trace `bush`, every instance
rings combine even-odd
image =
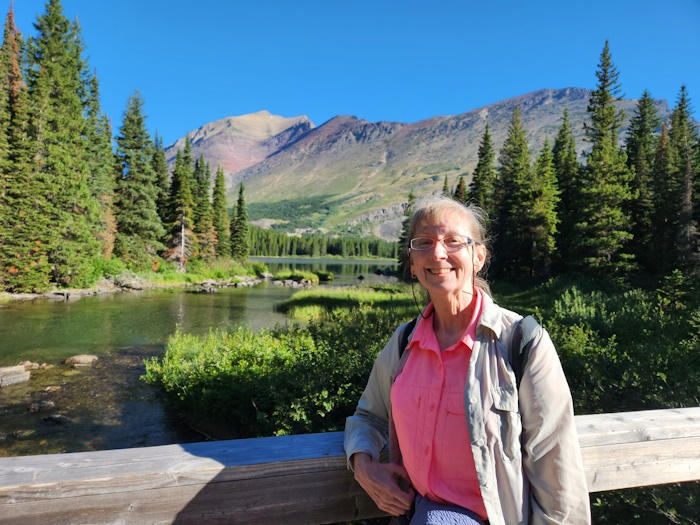
[[[375,358],[395,329],[404,319],[394,311],[380,311],[366,307],[332,314],[327,321],[311,324],[307,327],[291,326],[271,331],[263,330],[256,334],[243,327],[231,333],[211,332],[205,336],[195,336],[178,332],[170,338],[164,356],[146,361],[144,380],[160,387],[170,404],[183,412],[193,425],[218,438],[235,438],[342,430],[347,416],[352,414],[363,389]]]
[[[315,273],[306,271],[296,270],[284,270],[275,274],[275,279],[280,280],[291,280],[299,282],[304,279],[309,281],[314,284],[319,284],[319,276]]]

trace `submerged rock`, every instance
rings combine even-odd
[[[88,366],[92,364],[99,359],[94,355],[81,354],[81,355],[72,356],[65,361],[66,364],[76,367]]]
[[[27,381],[30,379],[30,372],[26,370],[24,364],[19,364],[21,365],[6,367],[0,367],[0,387],[2,387]]]
[[[37,401],[39,402],[34,402],[29,405],[28,410],[30,412],[37,412],[41,410],[53,408],[55,407],[55,403],[52,401]]]
[[[26,371],[39,369],[40,367],[38,363],[34,363],[29,361],[24,361],[19,364],[19,366],[24,366],[25,370]]]

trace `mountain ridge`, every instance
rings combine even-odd
[[[560,126],[564,109],[568,110],[579,156],[585,151],[583,123],[589,117],[586,110],[591,91],[581,88],[539,90],[452,116],[438,116],[411,123],[382,121],[370,122],[355,116],[339,115],[316,127],[305,117],[279,118],[281,132],[259,141],[238,142],[248,153],[231,154],[233,150],[224,150],[222,154],[249,161],[223,163],[231,203],[240,181],[246,181],[246,200],[251,206],[251,217],[257,219],[255,204],[324,197],[324,210],[312,209],[291,221],[290,228],[303,225],[336,232],[371,233],[387,239],[395,239],[401,224],[404,203],[411,188],[419,195],[440,191],[447,174],[451,186],[456,185],[459,176],[464,175],[468,184],[478,157],[478,147],[487,121],[497,153],[503,144],[514,108],[519,105],[532,158],[540,151],[547,136],[552,144]],[[624,99],[617,104],[627,113],[620,134],[621,141],[624,137],[637,100]],[[206,153],[206,144],[216,138],[200,132],[203,127],[190,135],[203,137],[192,145],[193,157],[197,148]],[[656,100],[661,120],[669,118],[671,111],[666,100]],[[220,139],[216,141],[218,147],[233,141]],[[173,159],[176,143],[168,147]],[[216,163],[205,155],[214,172]],[[227,170],[226,166],[235,166],[236,170]],[[263,117],[276,117],[266,113]]]

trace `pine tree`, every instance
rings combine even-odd
[[[17,40],[19,33],[15,25],[13,7],[11,6],[4,25],[3,42],[0,48],[0,162],[9,157],[9,132],[11,113],[12,90],[22,81],[18,63],[19,51]]]
[[[169,174],[165,151],[163,147],[163,140],[156,131],[153,153],[151,159],[151,164],[156,176],[156,186],[158,190],[158,196],[156,201],[158,214],[161,220],[164,225],[169,224],[174,220],[169,214],[169,197],[170,193]]]
[[[34,175],[42,185],[47,204],[46,211],[50,226],[45,247],[53,281],[61,285],[82,286],[88,284],[92,271],[92,262],[99,253],[100,246],[93,234],[92,228],[98,213],[98,205],[89,188],[87,166],[85,161],[83,137],[85,108],[81,99],[83,62],[76,58],[80,44],[69,22],[63,15],[60,0],[48,0],[45,14],[40,16],[35,24],[37,36],[29,42],[28,88],[30,96],[31,117],[30,135],[35,144]]]
[[[216,254],[220,257],[226,257],[231,255],[230,234],[229,218],[228,218],[224,172],[222,167],[218,165],[213,194],[212,212],[214,229],[216,230],[218,242],[216,246]]]
[[[410,239],[408,237],[410,225],[413,215],[413,211],[415,204],[415,196],[413,190],[411,189],[408,196],[408,201],[404,211],[405,218],[404,218],[402,230],[399,239],[398,261],[399,265],[398,271],[400,278],[407,282],[410,282],[410,265],[408,252]]]
[[[158,191],[156,184],[156,176],[151,164],[152,147],[145,125],[145,117],[142,110],[143,100],[137,90],[129,99],[120,132],[116,139],[117,145],[116,159],[118,174],[116,197],[116,214],[118,230],[115,246],[115,253],[130,267],[137,269],[147,269],[157,265],[157,252],[165,248],[160,241],[163,236],[164,231],[156,206]]]
[[[565,108],[561,126],[559,130],[552,149],[553,157],[553,162],[559,193],[559,201],[557,207],[557,216],[560,221],[556,237],[556,244],[559,261],[561,269],[567,269],[574,256],[572,249],[572,242],[578,217],[578,208],[580,197],[579,165],[576,150],[575,139],[569,121],[568,112]]]
[[[239,260],[247,260],[249,253],[248,230],[247,214],[244,196],[244,184],[241,182],[235,210],[236,214],[235,228],[231,232],[231,253],[233,258]]]
[[[610,274],[622,274],[634,268],[634,255],[630,253],[628,246],[632,238],[630,220],[625,212],[632,195],[629,185],[633,176],[627,166],[627,155],[618,148],[618,130],[625,114],[614,106],[620,91],[618,80],[619,73],[613,64],[607,40],[596,73],[598,80],[597,89],[592,92],[588,108],[591,120],[585,126],[587,140],[592,144],[586,167],[582,172],[581,203],[576,231],[576,245],[572,252],[577,254],[577,263],[584,269],[591,272]]]
[[[549,141],[545,137],[545,142],[542,150],[535,163],[532,185],[532,201],[530,209],[529,226],[532,245],[531,253],[532,261],[532,274],[541,278],[549,276],[556,244],[555,237],[558,221],[556,209],[559,199],[559,194],[553,160],[553,156],[549,146]]]
[[[453,198],[462,204],[466,204],[468,200],[466,184],[465,184],[463,175],[460,175],[459,181],[455,190]]]
[[[216,256],[216,246],[218,243],[218,236],[213,224],[213,217],[212,206],[210,200],[210,189],[211,171],[208,163],[204,163],[203,156],[196,162],[195,176],[197,191],[194,214],[195,220],[195,231],[197,238],[198,252],[198,256],[205,261],[212,261]]]
[[[652,259],[650,269],[658,273],[667,274],[678,266],[679,259],[675,241],[679,227],[678,221],[680,214],[679,188],[676,180],[672,178],[673,170],[669,153],[667,125],[663,123],[662,132],[655,151],[652,188],[653,188],[652,199],[654,212],[652,224],[655,242],[655,252],[662,253],[664,257],[656,257]]]
[[[677,102],[671,117],[671,126],[669,132],[669,158],[671,166],[671,172],[670,177],[678,191],[676,197],[680,205],[679,215],[677,220],[678,228],[674,237],[678,258],[677,264],[683,268],[694,268],[700,266],[700,240],[694,207],[693,196],[694,175],[697,170],[695,147],[698,141],[697,129],[693,124],[691,119],[692,109],[686,86],[682,85]]]
[[[29,137],[29,105],[28,94],[23,84],[20,66],[21,62],[21,35],[15,26],[13,9],[11,7],[5,25],[4,38],[0,54],[0,83],[2,87],[0,104],[4,105],[3,124],[5,147],[0,160],[0,287],[12,292],[43,292],[48,288],[50,276],[46,247],[48,231],[47,204],[43,194],[43,183],[32,169],[32,160],[35,154],[34,144]]]
[[[653,99],[646,89],[637,105],[635,113],[631,120],[626,142],[627,163],[632,172],[633,176],[630,186],[633,198],[629,201],[628,211],[632,224],[631,232],[633,236],[631,248],[638,262],[646,269],[650,269],[657,256],[654,249],[655,243],[652,228],[654,209],[652,198],[652,174],[657,140],[654,132],[661,124]]]
[[[115,185],[112,146],[112,137],[109,119],[102,113],[99,100],[99,83],[95,75],[90,78],[88,89],[87,108],[87,116],[84,133],[85,147],[84,151],[92,196],[98,202],[98,213],[93,228],[94,234],[101,246],[101,252],[104,258],[110,258],[114,247],[116,231],[116,221],[113,206]]]
[[[442,190],[442,195],[446,197],[451,197],[451,193],[449,187],[449,183],[447,174],[446,173]]]
[[[496,183],[497,173],[495,166],[495,153],[488,123],[487,122],[481,141],[478,152],[478,161],[468,191],[468,199],[474,202],[485,211],[488,215],[493,217],[495,214],[495,209],[494,196]]]
[[[528,275],[532,273],[531,257],[530,256],[532,244],[529,235],[523,225],[528,224],[531,211],[525,203],[530,203],[532,198],[531,169],[526,133],[521,120],[519,107],[516,105],[508,130],[507,136],[499,155],[499,175],[497,191],[497,220],[497,232],[494,265],[495,272],[513,275]]]
[[[168,230],[169,235],[168,248],[165,254],[166,260],[178,262],[180,271],[184,271],[189,258],[197,255],[196,239],[193,230],[193,216],[194,202],[191,190],[192,173],[191,175],[192,163],[187,161],[178,148],[170,189],[170,210],[169,214],[172,220]],[[189,137],[185,143],[189,145]]]

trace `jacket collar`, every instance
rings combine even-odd
[[[482,312],[479,321],[478,326],[483,326],[489,329],[495,333],[496,338],[500,339],[503,325],[501,319],[500,307],[494,303],[492,298],[487,294],[483,292]]]

